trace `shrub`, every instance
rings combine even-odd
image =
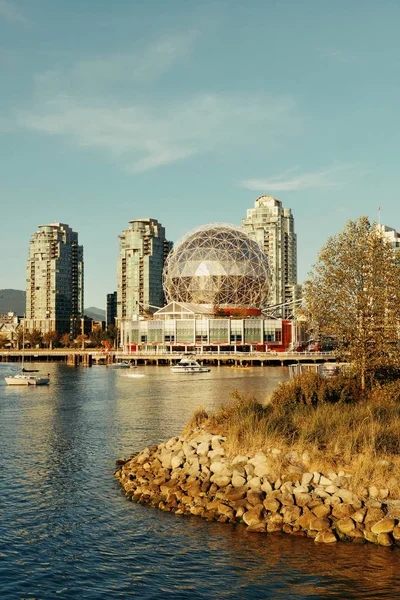
[[[298,376],[287,382],[282,382],[272,395],[271,400],[272,404],[281,404],[287,406],[293,404],[303,404],[309,406],[315,406],[322,403],[357,403],[363,396],[360,386],[356,378],[350,375],[339,375],[332,378],[326,378],[314,372],[307,372]]]
[[[385,404],[389,404],[400,403],[400,379],[389,382],[384,385],[378,384],[373,387],[370,392],[368,396],[371,403]]]

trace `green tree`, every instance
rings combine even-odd
[[[42,335],[40,331],[36,329],[34,329],[30,332],[28,332],[25,336],[27,340],[30,344],[32,348],[39,346],[42,344],[43,339]]]
[[[43,335],[43,342],[47,345],[51,351],[53,347],[53,344],[59,340],[59,336],[57,332],[58,331],[53,330],[48,332]]]
[[[337,349],[338,357],[351,363],[360,379],[361,388],[364,390],[368,382],[372,382],[381,373],[398,369],[400,365],[399,343],[400,309],[400,266],[397,253],[380,233],[375,224],[371,224],[366,216],[354,221],[349,221],[342,232],[330,238],[319,254],[318,261],[310,274],[310,279],[304,285],[304,295],[305,303],[313,329],[317,334],[330,337],[337,341],[338,345]]]

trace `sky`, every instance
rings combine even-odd
[[[217,222],[238,224],[260,195],[271,194],[293,211],[298,242],[298,281],[304,281],[328,237],[341,231],[347,221],[366,215],[400,231],[398,192],[400,185],[399,152],[400,63],[399,0],[248,0],[115,0],[0,0],[0,288],[24,289],[29,240],[40,224],[63,221],[77,231],[85,253],[85,306],[105,307],[105,295],[115,290],[119,236],[133,218],[155,217],[166,229],[166,238],[175,242],[196,226]]]

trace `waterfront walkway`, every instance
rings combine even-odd
[[[147,365],[168,366],[178,363],[182,356],[182,352],[157,352],[143,351],[128,353],[119,351],[111,352],[104,352],[94,349],[85,350],[79,349],[64,348],[51,350],[45,349],[24,349],[24,362],[65,362],[72,366],[91,366],[96,363],[105,365],[124,360],[128,361],[134,365]],[[195,354],[197,360],[202,364],[221,366],[249,367],[258,366],[285,366],[306,363],[320,364],[326,362],[333,362],[337,359],[329,352],[217,352],[203,351]],[[23,354],[21,350],[13,350],[9,351],[0,351],[0,363],[21,362]]]

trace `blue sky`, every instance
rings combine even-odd
[[[239,223],[259,195],[272,194],[293,210],[298,238],[299,283],[305,279],[327,237],[340,231],[347,220],[367,215],[376,220],[381,206],[381,222],[400,230],[398,191],[400,184],[399,156],[400,56],[400,3],[396,0],[308,0],[218,1],[202,0],[0,0],[0,187],[1,209],[0,248],[0,288],[25,289],[25,267],[30,237],[40,223],[66,222],[77,232],[85,252],[85,305],[104,307],[105,294],[116,289],[116,264],[119,234],[135,218],[154,217],[165,226],[168,239],[175,241],[193,227],[212,222]]]

